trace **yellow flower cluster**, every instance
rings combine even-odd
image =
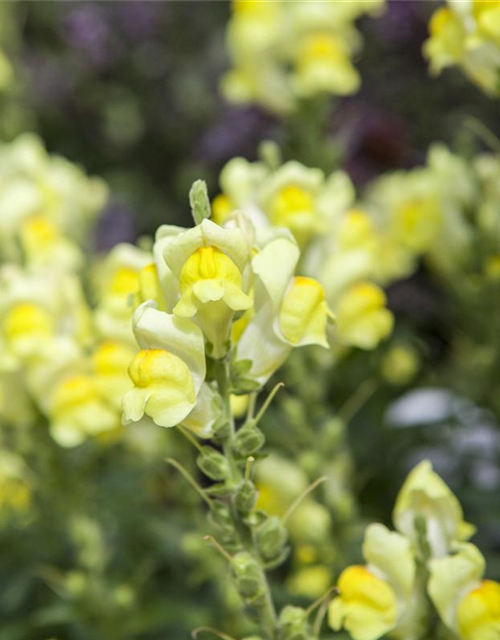
[[[229,100],[236,103],[258,103],[275,112],[285,113],[294,109],[298,100],[322,93],[346,95],[356,92],[360,85],[360,77],[351,60],[360,50],[361,38],[354,24],[357,18],[366,13],[376,15],[384,6],[384,0],[351,0],[347,2],[328,1],[290,2],[283,0],[235,0],[232,4],[232,15],[227,28],[227,46],[233,68],[222,78],[222,91]]]
[[[124,397],[124,412],[126,421],[138,421],[147,413],[158,425],[169,427],[182,424],[204,437],[209,437],[220,414],[221,398],[207,368],[207,360],[229,362],[236,393],[260,388],[282,364],[293,347],[309,344],[327,346],[326,329],[331,314],[319,283],[311,278],[294,276],[301,253],[293,237],[286,229],[260,231],[244,214],[235,214],[225,228],[206,218],[190,230],[166,225],[158,230],[153,251],[154,262],[143,267],[136,280],[138,286],[135,299],[141,303],[134,314],[133,327],[140,350],[131,363],[129,373],[134,386]]]
[[[485,564],[483,556],[473,544],[466,542],[474,532],[474,527],[464,522],[462,510],[458,500],[443,481],[433,470],[428,461],[423,461],[411,472],[401,490],[395,506],[393,517],[397,532],[392,532],[379,523],[367,527],[363,548],[366,565],[352,566],[344,570],[338,581],[339,594],[330,605],[329,620],[333,629],[345,628],[355,640],[376,640],[384,636],[401,640],[411,640],[426,637],[426,631],[433,626],[432,614],[427,604],[429,597],[439,616],[443,626],[462,640],[498,639],[500,635],[500,583],[483,579]]]
[[[500,92],[500,2],[496,0],[448,0],[447,5],[440,8],[434,13],[429,24],[430,36],[424,45],[424,53],[430,61],[431,72],[436,75],[447,67],[458,65],[470,79],[489,95],[498,96]]]
[[[461,287],[470,286],[471,292],[481,279],[495,281],[499,278],[500,232],[497,211],[499,193],[500,163],[497,156],[491,153],[482,153],[468,161],[454,154],[441,144],[435,144],[430,148],[425,166],[407,171],[400,171],[381,177],[368,186],[364,199],[364,205],[376,223],[384,227],[386,232],[383,242],[384,250],[379,253],[378,267],[382,281],[408,275],[412,272],[418,259],[423,258],[428,266],[452,286],[458,275],[462,276]],[[479,256],[475,248],[479,238],[482,249]]]
[[[111,326],[107,331],[99,327],[99,313],[94,317],[86,298],[77,272],[83,265],[90,227],[105,203],[107,189],[101,180],[90,178],[65,159],[47,154],[39,139],[33,135],[24,135],[11,143],[0,146],[0,414],[6,423],[29,424],[35,411],[46,416],[52,436],[63,446],[74,446],[91,436],[119,428],[121,421],[120,395],[130,386],[127,374],[128,363],[136,351],[129,331],[123,341]]]
[[[387,230],[356,205],[354,187],[345,173],[338,171],[327,177],[320,169],[306,167],[298,162],[290,161],[273,170],[263,162],[251,163],[242,158],[235,158],[228,163],[222,171],[220,178],[222,193],[215,198],[213,204],[214,219],[223,224],[231,220],[231,211],[236,208],[243,211],[258,228],[269,229],[282,225],[291,231],[301,249],[301,267],[306,274],[319,280],[324,287],[327,299],[337,318],[336,341],[341,345],[372,349],[392,332],[393,316],[386,308],[386,297],[379,285],[391,280],[380,266],[386,258]]]
[[[0,145],[0,261],[25,264],[29,268],[53,267],[74,270],[84,266],[83,248],[87,245],[87,235],[93,222],[106,201],[107,189],[103,181],[97,178],[90,178],[78,167],[62,157],[48,154],[39,138],[33,134],[23,134],[12,142]]]

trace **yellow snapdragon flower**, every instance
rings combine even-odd
[[[328,324],[333,317],[325,298],[321,285],[315,279],[293,276],[300,256],[299,250],[292,238],[285,235],[275,235],[255,256],[252,261],[252,270],[256,277],[255,292],[255,313],[242,332],[236,347],[237,359],[251,361],[252,365],[248,375],[262,385],[281,366],[293,347],[316,344],[328,348],[326,332]]]
[[[367,566],[351,566],[344,570],[338,580],[339,596],[332,601],[329,608],[329,623],[334,630],[339,630],[343,627],[349,632],[354,640],[376,640],[384,635],[401,640],[417,640],[422,630],[419,614],[420,603],[416,597],[416,563],[411,542],[407,537],[391,531],[382,525],[374,524],[367,528],[362,551],[367,562]]]
[[[209,436],[213,425],[218,416],[217,400],[211,388],[204,382],[206,371],[204,338],[200,328],[188,318],[180,318],[154,308],[151,303],[143,303],[134,314],[134,332],[141,349],[134,358],[129,367],[129,374],[134,387],[125,394],[123,401],[124,418],[126,422],[139,421],[145,414],[150,416],[156,424],[166,427],[172,427],[182,423],[203,436]]]
[[[452,549],[455,543],[466,540],[472,536],[476,528],[464,521],[462,508],[458,500],[443,480],[434,472],[430,461],[424,460],[411,471],[398,495],[393,514],[393,518],[396,528],[416,542],[418,537],[417,524],[417,519],[422,518],[426,524],[428,541],[434,557],[443,557]]]
[[[235,158],[228,163],[221,173],[220,182],[223,193],[218,197],[223,199],[217,207],[221,219],[225,225],[230,225],[238,214],[234,210],[242,210],[259,232],[283,226],[291,231],[301,250],[301,265],[306,274],[318,280],[324,288],[324,295],[335,313],[342,311],[342,320],[339,324],[338,338],[343,345],[372,349],[392,332],[393,322],[392,314],[385,308],[385,295],[371,280],[381,280],[381,262],[387,259],[386,246],[382,247],[383,230],[378,228],[376,220],[365,210],[353,207],[355,197],[354,188],[346,174],[338,171],[327,177],[318,169],[308,168],[295,161],[287,162],[275,170],[260,162],[251,163],[241,158]],[[313,298],[313,287],[308,292]]]
[[[444,623],[463,640],[498,640],[500,636],[500,583],[482,579],[485,568],[485,559],[473,544],[461,544],[458,551],[455,555],[433,560],[431,564],[428,592]]]
[[[178,293],[177,301],[171,312],[179,318],[192,318],[198,325],[211,346],[213,357],[220,358],[226,354],[230,337],[232,321],[236,313],[249,309],[252,305],[245,273],[250,264],[250,249],[241,230],[237,228],[225,229],[205,218],[200,225],[178,234],[164,235],[163,255],[168,272],[164,277]]]
[[[222,223],[226,221],[232,211],[239,209],[243,210],[257,228],[284,227],[290,229],[302,250],[312,238],[324,235],[340,212],[354,197],[354,189],[348,177],[342,172],[336,172],[327,177],[320,169],[309,168],[296,161],[289,161],[273,171],[260,162],[249,162],[242,158],[233,158],[223,169],[220,176],[220,182],[222,193],[215,209]]]

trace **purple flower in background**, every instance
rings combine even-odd
[[[145,40],[154,39],[159,36],[160,18],[159,12],[162,7],[158,4],[154,2],[149,2],[142,0],[130,0],[127,2],[118,4],[113,6],[113,10],[116,11],[116,15],[117,21],[125,34],[132,40]]]
[[[95,4],[83,4],[72,10],[64,17],[64,36],[70,45],[85,52],[91,64],[100,69],[108,66],[113,56],[114,42],[111,31],[107,22],[105,13],[101,7]]]
[[[411,40],[421,41],[425,38],[426,30],[426,20],[422,17],[421,5],[427,3],[422,3],[421,0],[389,0],[387,9],[378,21],[374,22],[373,25],[376,30],[378,37],[382,40],[392,44],[399,44],[407,42]]]
[[[248,156],[255,152],[255,141],[264,139],[269,136],[274,121],[272,117],[261,110],[256,108],[230,108],[223,110],[217,122],[205,132],[196,148],[195,157],[212,162],[224,162],[236,155]]]
[[[346,158],[344,162],[344,167],[356,184],[363,184],[379,175],[383,171],[400,168],[405,165],[409,155],[408,142],[408,133],[402,121],[395,115],[387,112],[369,108],[361,102],[353,101],[347,101],[335,116],[335,128],[346,149]]]
[[[133,243],[136,239],[137,235],[136,228],[134,221],[137,215],[131,208],[121,201],[115,199],[109,203],[97,225],[95,232],[94,244],[97,251],[102,252],[108,251],[121,242],[126,242]]]
[[[40,52],[34,52],[25,56],[25,62],[30,80],[29,84],[30,96],[35,106],[56,107],[66,101],[71,89],[71,82],[60,59],[46,55]]]

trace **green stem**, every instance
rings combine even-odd
[[[243,520],[234,503],[235,495],[238,487],[244,478],[249,475],[249,468],[251,464],[249,460],[239,463],[236,459],[233,452],[233,445],[236,429],[230,406],[230,394],[231,386],[229,360],[229,356],[225,359],[214,362],[214,374],[223,403],[225,417],[229,425],[229,434],[222,446],[224,454],[230,464],[230,481],[233,491],[230,499],[231,505],[231,510],[236,530],[239,535],[241,545],[260,562],[262,570],[262,580],[264,587],[264,598],[265,604],[259,612],[261,626],[269,640],[275,640],[276,634],[277,620],[275,608],[266,574],[259,555],[252,530]]]

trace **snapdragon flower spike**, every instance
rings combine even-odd
[[[160,426],[171,427],[184,423],[207,437],[217,417],[215,395],[205,382],[206,367],[204,341],[203,333],[195,323],[188,319],[180,318],[154,308],[154,303],[148,302],[140,306],[135,313],[133,322],[135,335],[141,349],[130,364],[129,373],[134,387],[126,393],[123,400],[124,418],[125,422],[139,421],[146,413]],[[197,411],[190,415],[196,407]]]
[[[293,276],[300,256],[300,252],[291,234],[283,230],[277,230],[252,260],[252,269],[255,275],[254,314],[243,329],[237,343],[237,360],[251,360],[252,365],[248,376],[261,384],[265,383],[274,372],[280,367],[293,347],[316,344],[328,348],[326,333],[327,323],[333,316],[325,300],[322,286],[315,279]]]
[[[497,640],[500,636],[500,583],[490,580],[482,580],[485,569],[485,559],[477,548],[471,543],[462,544],[455,555],[433,560],[430,565],[430,577],[428,587],[428,592],[444,623],[463,640]]]
[[[211,355],[215,358],[221,358],[227,353],[232,321],[236,313],[249,309],[252,305],[252,298],[243,289],[244,282],[243,273],[249,262],[249,246],[241,230],[236,228],[225,229],[205,218],[199,225],[175,236],[171,241],[165,244],[164,259],[177,284],[180,298],[172,310],[173,314],[180,318],[190,318],[199,326],[212,348]]]

